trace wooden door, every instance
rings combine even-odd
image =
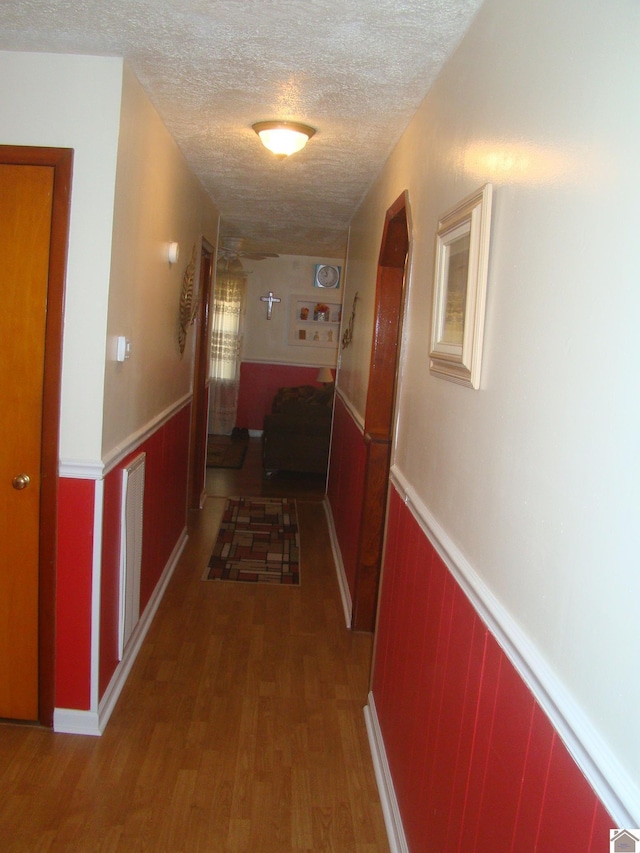
[[[0,312],[0,393],[0,513],[4,532],[0,542],[0,716],[26,720],[38,720],[38,630],[39,540],[42,410],[44,372],[44,351],[54,170],[51,166],[0,165],[0,240],[2,308]]]
[[[52,726],[54,705],[56,536],[58,513],[58,459],[64,290],[70,214],[73,153],[71,149],[0,145],[0,278],[2,349],[0,353],[0,716],[37,720],[42,724]],[[34,474],[26,489],[14,489],[13,479],[33,467]],[[33,671],[24,679],[20,661],[25,658],[36,671],[35,688]],[[34,386],[39,388],[39,398],[31,400],[32,412],[22,406],[30,395],[36,397]],[[24,697],[16,699],[15,682],[26,692]],[[42,317],[42,278],[45,282],[45,311]],[[39,421],[42,430],[36,439],[33,421]],[[34,366],[34,377],[25,377],[27,365]]]

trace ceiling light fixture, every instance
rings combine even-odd
[[[301,150],[315,133],[314,129],[302,123],[275,120],[255,123],[253,128],[266,148],[276,155],[280,160],[288,156]]]

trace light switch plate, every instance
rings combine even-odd
[[[124,336],[118,336],[116,340],[116,361],[123,362],[130,357],[131,347],[130,341]]]

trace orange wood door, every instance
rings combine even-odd
[[[27,720],[38,720],[38,601],[41,449],[45,333],[54,169],[49,166],[29,166],[0,164],[0,514],[2,533],[0,540],[0,717]]]

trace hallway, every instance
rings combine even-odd
[[[326,489],[326,479],[324,475],[293,472],[278,472],[268,479],[263,478],[261,438],[252,437],[249,441],[245,458],[241,469],[221,469],[207,468],[206,477],[206,491],[208,495],[217,497],[238,495],[239,496],[291,497],[301,500],[323,501]]]
[[[323,510],[316,496],[298,500],[303,579],[300,589],[201,581],[224,501],[222,497],[208,497],[203,512],[190,514],[189,540],[106,731],[101,738],[60,735],[32,727],[5,725],[0,730],[0,845],[3,851],[213,851],[255,851],[259,853],[317,853],[321,851],[380,853],[389,850],[364,726],[372,637],[346,630]]]

